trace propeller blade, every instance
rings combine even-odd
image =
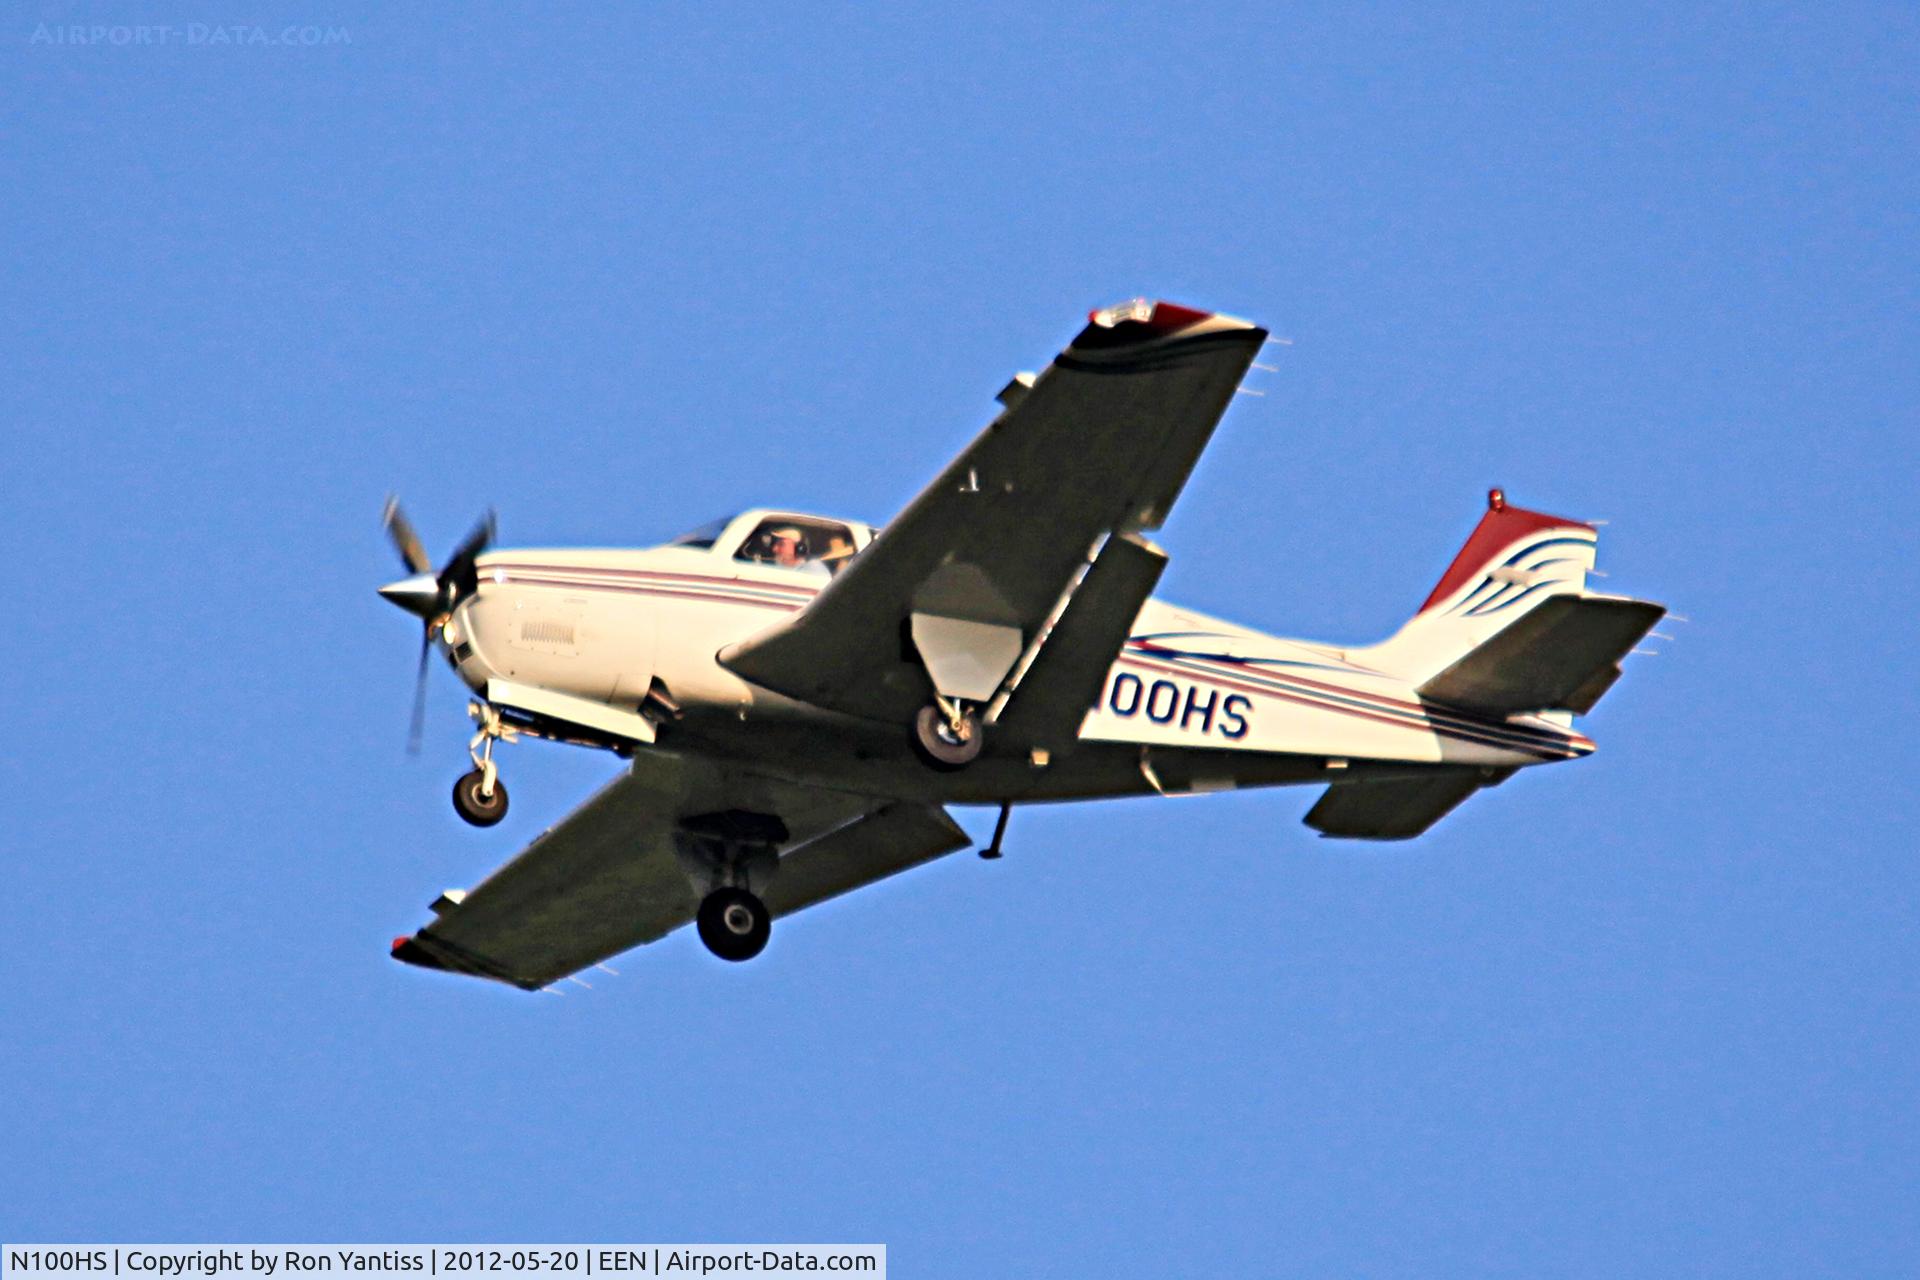
[[[476,560],[492,544],[496,531],[495,515],[490,508],[453,553],[436,577],[443,590],[450,585],[453,589],[452,598],[457,600],[471,594],[477,587]]]
[[[492,543],[496,533],[496,518],[492,509],[488,509],[449,558],[449,562],[476,557]]]
[[[433,567],[421,541],[400,507],[396,496],[389,495],[385,506],[383,522],[390,538],[407,568],[414,574],[433,573]]]
[[[408,744],[408,755],[419,756],[424,728],[429,655],[432,641],[431,624],[423,630],[416,676],[416,684]]]
[[[407,753],[419,755],[424,731],[429,659],[437,626],[443,625],[460,600],[477,590],[477,559],[495,539],[495,515],[490,508],[437,572],[433,568],[417,535],[395,498],[389,495],[383,517],[388,534],[413,577],[379,588],[381,596],[425,620],[418,662]]]

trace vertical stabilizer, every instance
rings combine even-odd
[[[1487,511],[1415,616],[1387,641],[1349,656],[1419,686],[1552,598],[1585,593],[1587,575],[1594,567],[1597,535],[1593,525],[1508,505],[1501,489],[1490,490]]]

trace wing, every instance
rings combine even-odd
[[[533,990],[691,922],[698,906],[697,890],[675,849],[689,819],[718,816],[783,827],[782,851],[764,896],[774,915],[785,915],[966,845],[967,838],[943,811],[751,775],[669,752],[649,751],[637,754],[632,768],[467,894],[448,893],[435,903],[436,919],[410,937],[395,940],[393,955],[408,963],[495,979]]]
[[[1246,322],[1161,303],[1138,302],[1099,313],[1043,374],[1016,379],[1000,396],[1007,409],[798,615],[721,653],[721,661],[746,679],[804,701],[875,719],[903,721],[929,700],[931,668],[946,692],[984,702],[1000,689],[1083,574],[1097,544],[1110,533],[1160,526],[1267,333]]]
[[[1423,833],[1476,791],[1503,781],[1513,770],[1496,771],[1490,776],[1480,769],[1439,771],[1424,777],[1356,781],[1331,785],[1303,820],[1326,837],[1383,840],[1410,839]]]

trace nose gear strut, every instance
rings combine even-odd
[[[469,716],[478,723],[479,729],[469,742],[469,754],[475,768],[460,778],[453,787],[453,804],[460,817],[475,827],[489,827],[498,823],[505,816],[508,806],[507,790],[498,777],[498,769],[492,758],[495,741],[513,742],[519,738],[519,730],[504,722],[497,708],[476,700],[469,704]]]

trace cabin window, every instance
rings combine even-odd
[[[666,545],[691,549],[711,549],[732,522],[733,517],[723,517],[698,527],[674,538]]]
[[[837,573],[854,554],[854,538],[847,525],[815,518],[776,516],[763,520],[737,551],[735,559],[770,566],[808,571],[820,574]]]

